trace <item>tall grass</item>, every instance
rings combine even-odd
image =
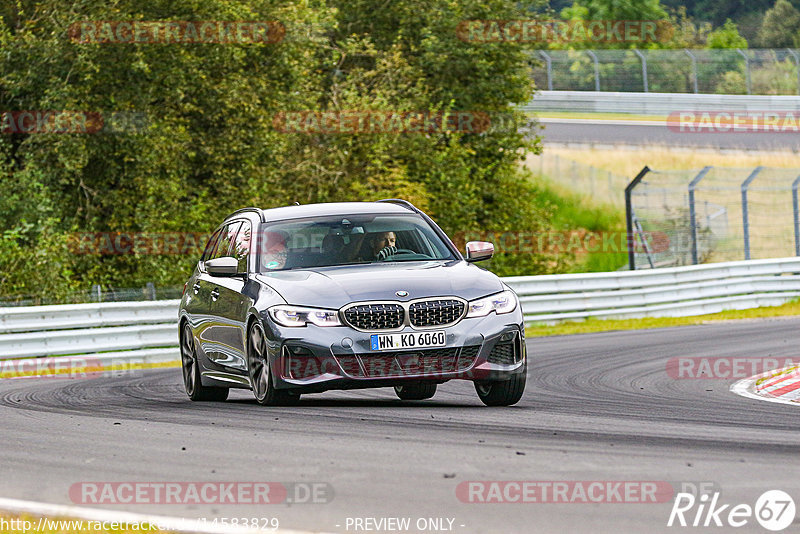
[[[608,233],[625,234],[625,212],[615,206],[595,201],[591,196],[577,192],[563,185],[555,183],[546,176],[538,176],[537,181],[540,189],[539,198],[541,202],[549,204],[553,209],[554,215],[551,221],[551,226],[554,231],[575,231],[584,230],[595,233]],[[623,251],[619,252],[598,250],[586,252],[577,251],[575,260],[569,268],[567,272],[597,272],[616,271],[627,264],[627,253]]]
[[[654,147],[632,150],[575,149],[546,147],[547,152],[587,164],[632,178],[646,165],[652,169],[663,170],[682,170],[701,169],[706,166],[743,168],[761,166],[788,168],[800,168],[800,154],[788,151],[782,152],[749,152],[721,153],[698,150],[676,150]]]

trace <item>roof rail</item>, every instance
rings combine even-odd
[[[235,211],[226,217],[226,219],[233,217],[242,213],[249,212],[253,212],[259,215],[261,222],[265,222],[265,218],[263,212],[260,208],[251,207],[247,207]]]
[[[394,198],[387,199],[381,199],[376,202],[382,202],[393,203],[407,208],[416,213],[421,213],[421,211],[413,205],[413,204],[406,200]]]

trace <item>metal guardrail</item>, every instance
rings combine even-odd
[[[640,271],[512,277],[503,280],[519,294],[526,324],[590,318],[622,318],[656,316],[684,316],[778,304],[800,297],[800,258],[788,258],[732,262]],[[177,332],[177,300],[164,301],[86,304],[58,306],[0,308],[0,369],[3,360],[50,356],[91,356],[92,361],[107,364],[123,362],[158,363],[179,360]]]
[[[122,302],[0,308],[0,375],[9,369],[14,377],[25,372],[50,374],[52,365],[40,369],[20,363],[31,358],[53,357],[78,366],[88,365],[93,369],[110,369],[121,364],[131,366],[168,364],[179,359],[177,328],[176,324],[178,300]]]
[[[783,258],[777,259],[744,261],[647,270],[505,278],[504,281],[519,294],[526,324],[597,318],[674,317],[713,313],[729,309],[742,309],[780,304],[800,296],[800,258]]]
[[[23,332],[115,326],[167,323],[174,323],[177,313],[178,300],[158,301],[98,303],[65,305],[0,308],[0,334]]]
[[[800,111],[800,100],[797,96],[777,95],[728,95],[706,94],[654,93],[583,91],[539,91],[532,100],[519,109],[532,112],[561,111],[595,113],[599,112],[647,115],[668,115],[673,112],[688,111],[767,112],[772,111],[777,112]]]

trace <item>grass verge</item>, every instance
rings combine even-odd
[[[578,149],[546,147],[548,154],[594,166],[632,179],[645,165],[657,170],[698,170],[708,165],[719,167],[750,168],[761,166],[784,168],[800,168],[800,154],[792,152],[756,153],[739,152],[735,153],[711,153],[700,150],[695,151],[689,150],[680,151],[666,150],[662,147],[645,147],[634,150],[615,149],[607,150],[593,148],[585,149]],[[535,168],[536,162],[532,159],[530,168]]]
[[[783,376],[791,374],[797,374],[800,369],[800,366],[794,366],[778,370],[771,373],[758,379],[755,383],[756,386],[759,386],[780,376]]]
[[[546,177],[539,177],[540,191],[539,195],[540,201],[553,207],[553,218],[551,222],[551,230],[560,232],[583,231],[595,234],[611,234],[616,236],[625,235],[625,216],[623,211],[613,206],[599,202],[586,195],[575,191]],[[614,271],[627,264],[627,253],[614,250],[574,250],[575,260],[565,272],[601,272]]]
[[[591,318],[580,322],[566,322],[553,325],[533,325],[526,328],[526,336],[531,337],[539,337],[613,331],[645,329],[704,324],[712,322],[747,319],[780,317],[800,315],[800,301],[793,301],[780,306],[756,308],[741,310],[730,310],[712,314],[687,317],[677,317],[626,319],[616,320]]]
[[[568,112],[548,111],[534,112],[530,114],[537,118],[552,118],[557,119],[561,118],[570,119],[614,120],[647,121],[666,121],[667,115],[651,115],[623,113],[597,112]]]

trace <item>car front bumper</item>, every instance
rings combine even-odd
[[[514,375],[526,372],[526,352],[524,340],[524,327],[521,313],[519,309],[511,313],[499,315],[492,313],[484,317],[463,319],[455,325],[439,329],[446,333],[445,347],[375,351],[371,349],[371,335],[379,332],[362,332],[346,326],[322,327],[310,325],[303,327],[285,327],[278,325],[265,313],[263,317],[269,343],[273,383],[277,389],[296,389],[301,392],[316,392],[334,389],[348,389],[382,387],[414,382],[432,382],[439,383],[454,379],[477,381],[500,381],[509,379]],[[409,326],[396,333],[419,332]]]

